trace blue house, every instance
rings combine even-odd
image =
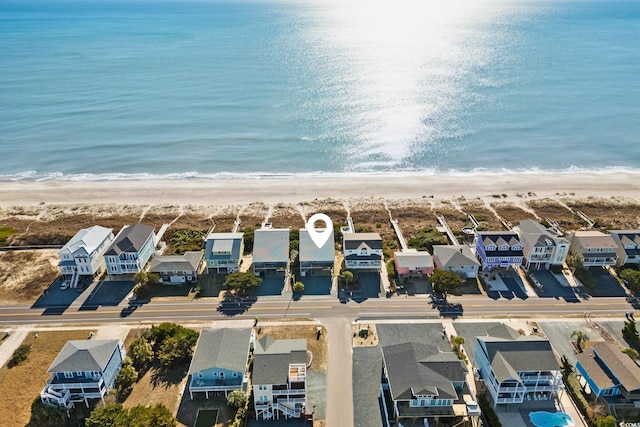
[[[499,267],[506,268],[510,266],[517,266],[521,264],[524,256],[523,251],[523,246],[519,239],[518,234],[514,232],[492,231],[476,231],[475,242],[476,254],[480,261],[484,271]]]
[[[617,347],[602,341],[588,348],[584,352],[577,355],[576,371],[585,387],[595,401],[600,397],[609,405],[609,409],[619,405],[627,405],[631,406],[640,401],[640,367],[628,356],[620,351]]]
[[[244,233],[214,233],[212,232],[207,235],[205,242],[205,260],[208,272],[225,273],[230,273],[238,271],[241,262],[244,249]]]
[[[149,260],[153,256],[155,245],[155,236],[153,228],[147,225],[140,223],[124,226],[116,237],[114,241],[104,254],[107,274],[111,275],[128,274],[134,274],[143,270]]]
[[[255,335],[252,328],[223,328],[221,329],[204,329],[201,333],[188,372],[190,376],[189,385],[189,392],[192,400],[195,392],[203,392],[208,399],[210,393],[223,393],[227,395],[230,391],[237,390],[247,391],[249,378],[247,371],[249,355],[255,341]]]
[[[88,399],[103,399],[114,386],[116,376],[122,364],[125,353],[124,345],[122,340],[73,340],[67,342],[54,361],[48,371],[52,376],[41,392],[41,399],[43,403],[57,406],[67,409],[73,408],[75,402],[84,402],[88,408]]]

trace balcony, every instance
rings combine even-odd
[[[300,382],[305,381],[306,377],[306,368],[305,366],[299,367],[290,366],[289,371],[289,381],[292,382]]]
[[[54,378],[47,384],[57,390],[72,389],[85,388],[94,389],[98,389],[102,390],[106,388],[104,381],[102,377],[98,377],[94,378],[66,378],[60,379]]]
[[[228,391],[240,389],[242,388],[242,378],[224,379],[204,379],[192,378],[192,379],[189,385],[189,391]]]
[[[517,403],[521,403],[523,402],[523,398],[521,397],[516,397],[512,398],[497,398],[496,401],[497,404],[504,404]]]
[[[306,394],[306,390],[304,388],[300,389],[279,389],[281,390],[273,389],[272,391],[272,395],[275,396],[303,396]]]
[[[466,415],[466,405],[435,406],[423,407],[411,407],[407,401],[398,401],[396,405],[399,417],[423,417],[440,415],[438,416],[451,416]],[[456,409],[462,410],[462,414],[456,414],[454,408],[455,406],[465,407]]]

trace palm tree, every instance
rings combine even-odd
[[[589,338],[586,333],[580,330],[575,330],[571,335],[571,337],[576,339],[576,343],[579,351],[582,352],[583,350],[581,346],[581,344],[589,339]]]
[[[230,407],[239,408],[244,406],[246,402],[246,394],[241,390],[232,390],[227,396],[227,403]]]
[[[354,276],[353,273],[347,270],[346,270],[341,273],[341,277],[345,282],[346,286],[344,287],[348,287],[349,282],[352,280],[353,280]]]

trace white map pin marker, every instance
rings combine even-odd
[[[320,248],[327,242],[331,235],[333,230],[333,225],[331,219],[325,214],[320,213],[316,213],[310,217],[306,225],[306,228],[310,237],[316,246]],[[321,231],[316,230],[315,225],[316,221],[321,221],[325,223],[325,229]]]

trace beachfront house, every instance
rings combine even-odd
[[[305,339],[292,339],[276,340],[268,334],[257,341],[254,356],[252,379],[256,419],[300,418],[305,411],[306,401],[307,343]]]
[[[208,400],[210,394],[222,393],[226,395],[233,390],[241,390],[247,393],[249,380],[248,370],[250,353],[253,348],[255,340],[255,334],[252,328],[223,328],[219,329],[202,329],[191,362],[188,373],[190,377],[188,387],[191,399],[193,399],[194,393],[204,393]]]
[[[300,277],[311,276],[331,276],[333,272],[335,260],[335,243],[333,230],[330,230],[330,234],[328,239],[322,246],[318,247],[311,238],[307,229],[303,227],[299,234],[299,251]],[[317,229],[318,232],[323,232],[325,229]]]
[[[254,235],[253,262],[253,270],[255,275],[262,276],[282,276],[286,273],[289,261],[289,229],[276,229],[271,227],[271,224],[265,224],[259,229],[255,230]]]
[[[106,265],[107,275],[135,274],[143,270],[149,260],[153,256],[155,245],[154,240],[155,236],[153,228],[145,224],[139,223],[124,226],[118,234],[104,255]]]
[[[502,324],[487,330],[487,336],[477,336],[475,344],[474,361],[478,374],[482,379],[492,398],[494,408],[498,405],[507,405],[520,404],[526,401],[535,400],[553,400],[562,386],[562,378],[558,362],[548,340],[534,335],[526,336],[507,326]]]
[[[617,264],[620,266],[628,264],[640,264],[640,230],[608,230],[608,234],[612,237],[617,246],[616,251],[618,257]]]
[[[618,260],[618,256],[616,251],[618,247],[612,236],[595,230],[590,230],[586,231],[576,231],[569,233],[570,247],[570,253],[577,256],[582,257],[584,268],[595,267],[615,266]]]
[[[577,359],[575,369],[580,381],[588,395],[595,401],[605,402],[608,406],[610,413],[617,413],[627,409],[637,408],[635,404],[640,404],[640,367],[628,356],[620,351],[617,346],[603,342],[599,342],[587,348],[583,352],[576,355]]]
[[[409,278],[423,278],[433,273],[434,265],[432,256],[426,251],[418,251],[414,249],[408,249],[394,253],[394,263],[397,274],[400,280],[403,280]]]
[[[382,265],[382,241],[381,236],[377,233],[343,233],[343,249],[346,269],[351,270],[379,270]]]
[[[435,268],[442,270],[450,271],[456,273],[465,279],[472,279],[477,277],[480,265],[480,263],[467,245],[433,245],[433,259]]]
[[[523,257],[523,247],[516,232],[496,231],[476,231],[474,244],[477,256],[481,262],[482,270],[486,271],[496,268],[506,268],[512,266],[518,266],[522,263]]]
[[[43,403],[58,406],[65,409],[70,409],[78,402],[84,402],[88,408],[90,399],[102,399],[104,403],[104,398],[114,386],[116,376],[122,364],[125,354],[125,350],[123,340],[73,340],[66,343],[53,362],[48,371],[52,375],[41,392],[40,396]]]
[[[380,400],[384,407],[384,413],[392,425],[453,425],[466,426],[477,425],[477,417],[481,414],[475,403],[466,381],[467,370],[465,365],[451,350],[445,340],[443,343],[437,342],[424,343],[408,342],[382,347],[383,362]],[[470,419],[476,416],[475,425]]]
[[[105,269],[105,265],[104,254],[114,239],[113,230],[99,226],[91,226],[93,227],[79,230],[63,247],[59,252],[59,267],[61,275],[70,278],[72,288],[76,287],[80,276],[88,276],[92,277],[100,275]]]
[[[157,256],[152,259],[150,264],[149,271],[153,273],[157,273],[160,277],[160,283],[167,284],[180,284],[188,282],[193,282],[197,281],[200,274],[203,263],[204,255],[202,251],[188,251],[181,255],[169,255]]]
[[[524,263],[525,269],[548,269],[553,265],[562,266],[565,261],[569,251],[570,244],[568,240],[552,231],[535,220],[527,219],[520,222],[514,230],[518,233],[523,247]]]
[[[210,232],[205,239],[205,257],[208,273],[214,272],[220,274],[232,273],[239,270],[244,250],[244,233],[218,233]]]

